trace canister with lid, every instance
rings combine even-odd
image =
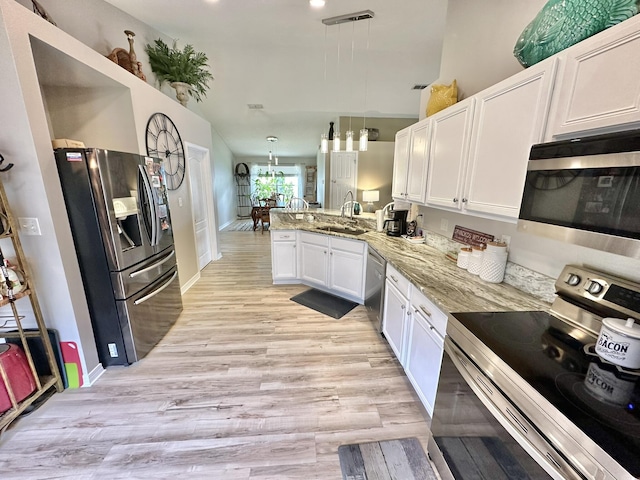
[[[458,255],[457,262],[457,266],[464,269],[467,269],[468,267],[469,260],[472,250],[470,247],[462,247],[459,252]]]
[[[506,268],[507,259],[508,255],[506,243],[496,242],[488,242],[486,250],[484,252],[480,273],[480,278],[485,281],[492,283],[499,283],[503,281]]]
[[[628,369],[640,369],[640,327],[632,317],[626,320],[617,318],[602,318],[602,325],[595,349],[596,353],[602,358],[612,363]]]
[[[469,260],[467,269],[469,273],[476,275],[480,274],[483,256],[484,246],[472,246],[472,251]]]

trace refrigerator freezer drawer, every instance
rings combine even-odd
[[[161,340],[175,322],[182,310],[182,304],[179,279],[177,270],[175,266],[149,286],[126,300],[117,301],[120,321],[126,352],[115,352],[120,357],[126,357],[126,361],[122,358],[113,358],[114,364],[119,363],[129,364],[141,359]]]
[[[164,275],[176,266],[176,260],[174,247],[170,247],[159,254],[122,271],[118,272],[111,272],[111,277],[115,298],[119,300],[123,300],[138,292],[155,281],[160,277]]]

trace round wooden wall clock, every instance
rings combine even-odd
[[[163,160],[167,184],[167,189],[174,190],[179,188],[184,179],[186,169],[185,166],[185,158],[183,144],[179,133],[173,121],[166,115],[162,113],[154,113],[149,119],[146,128],[146,144],[147,154]]]

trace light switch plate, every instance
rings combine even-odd
[[[42,235],[40,230],[39,223],[37,218],[19,217],[18,221],[20,232],[26,235]]]

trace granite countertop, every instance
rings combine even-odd
[[[356,221],[354,226],[369,230],[365,233],[357,236],[319,230],[322,227],[345,223],[345,219],[340,217],[340,212],[320,209],[299,211],[286,209],[272,209],[270,213],[271,219],[270,228],[274,230],[300,230],[365,241],[427,296],[432,302],[446,313],[479,311],[534,310],[549,310],[550,304],[505,283],[495,284],[486,282],[460,268],[442,252],[425,244],[412,244],[400,237],[392,237],[383,232],[376,232],[375,214],[363,214],[352,217]],[[309,215],[313,216],[313,221],[309,222]]]

